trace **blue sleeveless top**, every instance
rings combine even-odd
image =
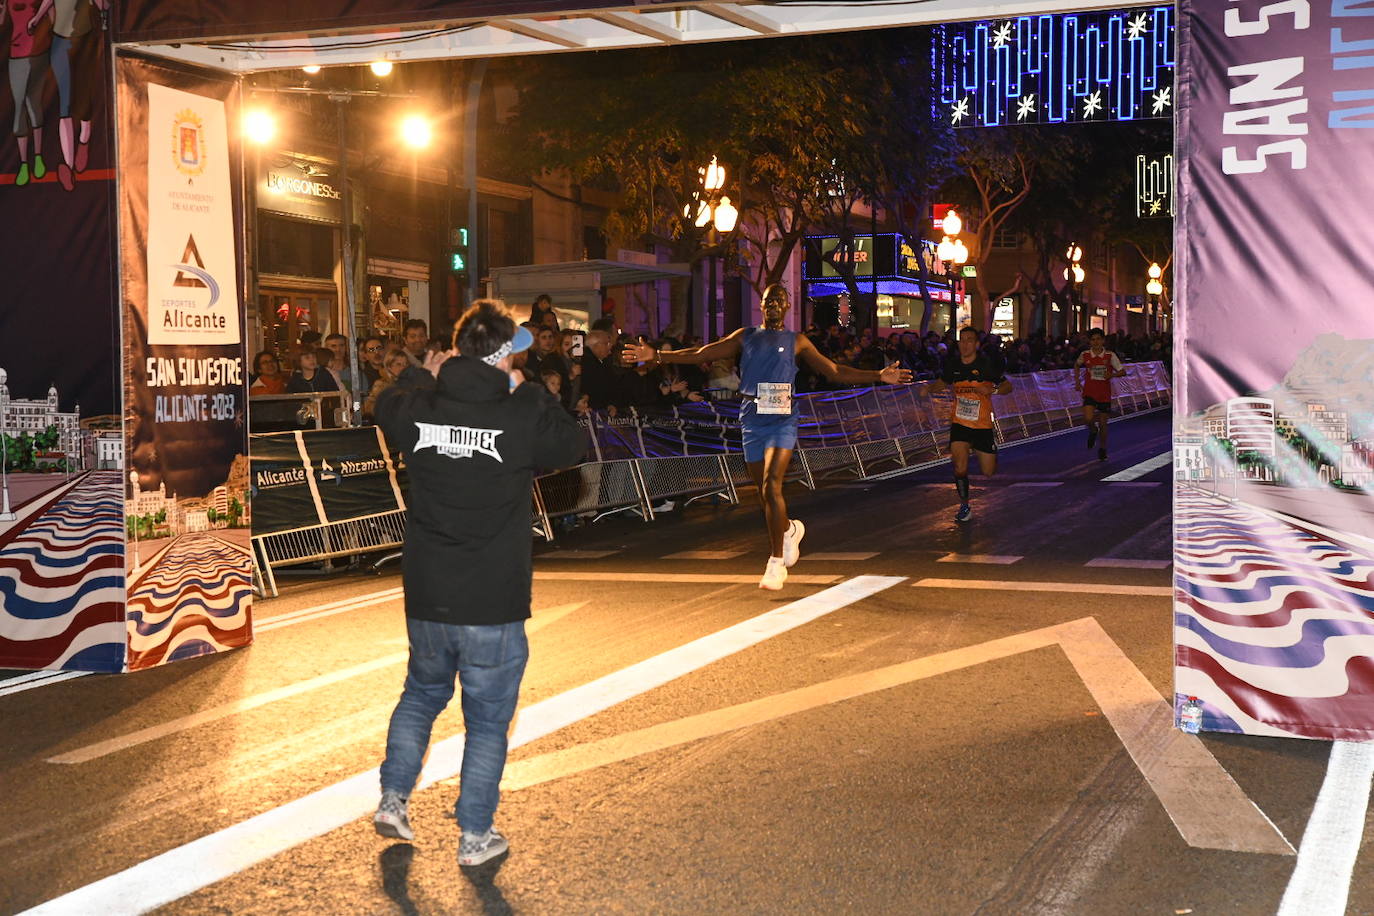
[[[744,329],[740,359],[740,393],[756,397],[759,383],[779,383],[794,384],[797,371],[795,350],[796,332],[784,330],[771,330],[756,327]]]

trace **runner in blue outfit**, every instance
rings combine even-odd
[[[782,488],[797,441],[797,418],[793,397],[798,360],[830,381],[850,385],[908,383],[912,378],[910,371],[893,364],[879,371],[839,366],[819,352],[806,336],[785,329],[785,317],[791,306],[787,289],[776,283],[765,290],[762,303],[763,327],[739,329],[722,339],[700,347],[673,351],[657,350],[642,340],[625,348],[624,363],[690,364],[737,358],[739,364],[743,449],[746,463],[758,490],[769,534],[770,557],[759,587],[770,590],[780,590],[787,579],[787,569],[796,563],[805,527],[799,520],[789,520]]]

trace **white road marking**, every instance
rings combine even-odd
[[[667,555],[662,559],[673,560],[729,560],[743,555],[748,551],[740,550],[690,550]]]
[[[45,670],[17,676],[0,681],[0,697],[6,696],[68,680],[86,676],[92,672],[75,671]]]
[[[359,664],[197,712],[48,758],[46,762],[54,764],[80,764],[183,731],[378,670],[406,662],[409,657],[409,649]],[[526,625],[527,635],[531,635],[544,627],[585,606],[588,602],[578,602],[538,611]]]
[[[1374,770],[1374,742],[1334,741],[1331,748],[1327,772],[1301,841],[1297,862],[1278,909],[1278,916],[1340,916],[1346,912],[1353,870],[1362,841]]]
[[[844,677],[553,752],[508,765],[502,788],[513,791],[645,754],[1027,652],[1058,645],[1066,655],[1186,842],[1195,847],[1291,856],[1293,848],[1198,739],[1172,727],[1172,708],[1095,619],[1082,619]]]
[[[605,550],[561,549],[535,555],[534,560],[593,560],[614,556],[622,552],[620,549]]]
[[[1106,482],[1123,482],[1135,480],[1172,463],[1173,457],[1172,449],[1126,469],[1103,478]]]
[[[571,572],[536,570],[533,577],[535,581],[588,581],[612,584],[630,582],[666,584],[757,584],[762,571],[758,574],[659,573],[593,572]],[[829,585],[836,582],[842,577],[838,575],[788,574],[788,584]]]
[[[1163,482],[1137,481],[1126,482],[1122,481],[1110,481],[1109,485],[1113,487],[1122,488],[1157,488],[1163,486]]]
[[[1010,484],[1014,487],[1049,488],[1063,486],[1063,481],[1023,481]]]
[[[879,555],[878,552],[805,552],[801,555],[806,560],[829,561],[860,562],[870,560]]]
[[[1023,560],[1024,556],[950,553],[937,559],[936,562],[994,565],[1011,565]]]
[[[1132,559],[1101,557],[1088,561],[1084,566],[1092,568],[1117,568],[1140,569],[1168,569],[1172,564],[1171,560]]]
[[[68,916],[80,913],[142,913],[176,900],[372,812],[379,796],[377,768],[372,769],[149,859],[26,911],[24,916]],[[521,714],[509,746],[518,747],[705,666],[861,600],[904,581],[896,577],[860,576],[704,637],[528,707]],[[433,745],[421,781],[421,787],[455,776],[461,768],[463,736],[458,735]]]
[[[1139,596],[1146,597],[1173,597],[1173,588],[1163,586],[1144,586],[1101,583],[1075,583],[1020,581],[1002,581],[926,578],[913,583],[913,587],[960,589],[1017,591]]]
[[[397,587],[363,595],[263,618],[255,618],[253,628],[255,635],[278,628],[388,602],[403,597],[403,588]]]

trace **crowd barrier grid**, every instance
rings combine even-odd
[[[265,592],[274,597],[278,594],[275,569],[359,555],[403,547],[406,522],[406,510],[401,509],[350,519],[266,534],[252,537],[253,558]]]
[[[683,409],[674,409],[670,417],[632,410],[612,426],[603,418],[593,418],[588,425],[593,445],[588,452],[598,457],[613,449],[623,451],[631,442],[641,450],[640,455],[608,461],[597,460],[535,479],[533,531],[548,540],[554,539],[554,519],[571,514],[599,517],[616,512],[635,511],[648,522],[654,518],[652,505],[668,498],[720,496],[733,505],[739,503],[739,488],[753,483],[737,441],[732,441],[728,402],[711,401],[706,408],[719,426],[718,435],[691,440],[686,430],[690,421],[702,426],[703,412],[684,421]],[[798,395],[799,443],[786,481],[814,489],[833,479],[859,480],[944,460],[951,396],[948,391],[931,393],[929,381],[911,384]],[[1004,444],[1062,432],[1080,425],[1082,396],[1073,387],[1073,370],[1061,369],[1011,376],[1012,392],[994,396],[994,426],[998,443]],[[1116,414],[1127,415],[1162,408],[1171,402],[1170,380],[1161,362],[1125,364],[1126,375],[1115,383]],[[645,431],[657,424],[677,429],[678,436],[647,437]],[[650,449],[677,447],[680,439],[681,454],[649,454]],[[613,442],[602,443],[598,432],[614,431]],[[693,452],[703,448],[725,449],[712,455]]]
[[[555,520],[571,516],[598,518],[629,510],[652,522],[656,503],[716,497],[733,506],[740,502],[739,488],[754,484],[739,447],[738,402],[710,401],[661,412],[630,410],[615,418],[595,414],[581,423],[588,433],[590,462],[536,477],[531,496],[531,531],[548,542],[556,538]],[[834,479],[860,480],[945,460],[951,396],[948,392],[931,393],[929,381],[909,384],[798,395],[799,443],[786,481],[815,489]],[[406,513],[403,509],[254,536],[252,542],[258,578],[266,592],[276,595],[275,568],[403,548]],[[1081,397],[1074,389],[1072,370],[1051,370],[1010,377],[1014,390],[994,397],[995,435],[1004,444],[1061,432],[1079,424]],[[1172,401],[1168,375],[1161,363],[1129,363],[1115,390],[1117,412],[1126,415],[1165,407]]]

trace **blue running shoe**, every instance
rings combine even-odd
[[[970,520],[972,513],[971,506],[967,503],[962,503],[954,519],[958,522],[966,522]]]

